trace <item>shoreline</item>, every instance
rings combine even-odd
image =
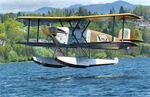
[[[21,62],[15,61],[17,62],[12,62],[0,63],[0,65],[3,64],[8,64],[19,63],[30,62],[34,62],[32,61],[19,61]]]

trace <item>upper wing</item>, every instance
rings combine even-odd
[[[111,14],[97,15],[83,16],[71,16],[61,17],[57,17],[43,16],[20,16],[16,18],[18,19],[29,20],[30,18],[31,21],[35,21],[39,20],[44,21],[49,21],[53,22],[54,20],[54,22],[59,21],[70,21],[85,20],[96,21],[107,18],[116,17],[114,18],[119,20],[124,18],[127,19],[141,19],[139,17],[133,14],[129,13],[124,13],[122,14]]]

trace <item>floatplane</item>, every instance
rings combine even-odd
[[[97,49],[118,50],[123,49],[129,47],[134,47],[138,45],[134,42],[138,42],[141,40],[132,39],[132,32],[129,28],[125,28],[124,26],[125,24],[125,20],[131,19],[135,20],[140,18],[139,17],[133,14],[129,13],[124,13],[122,14],[108,14],[100,15],[80,16],[75,16],[59,17],[39,16],[19,16],[17,19],[22,22],[27,26],[28,26],[27,37],[25,42],[17,42],[20,44],[31,46],[55,48],[54,51],[55,54],[61,51],[61,48],[64,48],[66,53],[69,47],[70,48],[79,48],[89,57],[70,57],[63,53],[62,55],[57,55],[54,57],[39,57],[33,56],[33,61],[44,66],[49,67],[60,68],[68,66],[71,67],[78,68],[82,68],[98,66],[110,65],[117,64],[118,62],[118,58],[110,59],[102,59],[92,58],[91,55],[91,50]],[[101,32],[88,29],[88,25],[89,26],[91,22],[97,22],[104,19],[106,18],[112,20],[112,28],[111,35]],[[37,26],[37,34],[36,41],[30,41],[30,26]],[[122,22],[122,27],[117,37],[114,36],[115,21],[117,20],[121,20]],[[39,37],[40,31],[41,29],[43,33],[53,41],[50,42],[43,42],[39,41]],[[51,24],[54,23],[60,23],[61,27],[53,27]],[[88,52],[85,51],[88,49]],[[66,28],[66,24],[67,22],[67,26]]]

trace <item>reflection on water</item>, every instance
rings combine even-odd
[[[88,79],[86,80],[91,79],[120,79],[118,78],[125,79],[134,79],[138,78],[135,76],[123,74],[118,74],[114,75],[104,75],[90,76],[78,76],[76,75],[62,76],[52,78],[50,77],[51,78],[40,76],[39,76],[34,79],[45,80],[58,80],[62,81],[67,80],[80,80],[84,79],[82,80]]]
[[[113,97],[111,96],[120,97],[150,97],[150,66],[149,61],[150,63],[150,58],[144,58],[138,59],[134,58],[136,59],[121,59],[119,64],[110,66],[95,67],[83,69],[77,69],[67,67],[65,68],[60,69],[50,68],[43,67],[32,62],[22,63],[15,63],[0,65],[0,97],[84,97],[82,96],[89,97],[104,97]]]

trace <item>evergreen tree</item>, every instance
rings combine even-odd
[[[143,13],[142,9],[143,11],[143,7],[141,6],[137,6],[133,12],[134,12],[134,14],[141,16]]]
[[[115,14],[116,13],[114,7],[111,9],[110,10],[110,14]]]
[[[121,6],[119,12],[120,13],[124,13],[125,11],[123,6]]]
[[[89,15],[88,14],[88,12],[86,8],[82,7],[80,7],[78,11],[78,15],[81,16]]]
[[[18,11],[17,16],[21,16],[21,12],[19,12]]]

